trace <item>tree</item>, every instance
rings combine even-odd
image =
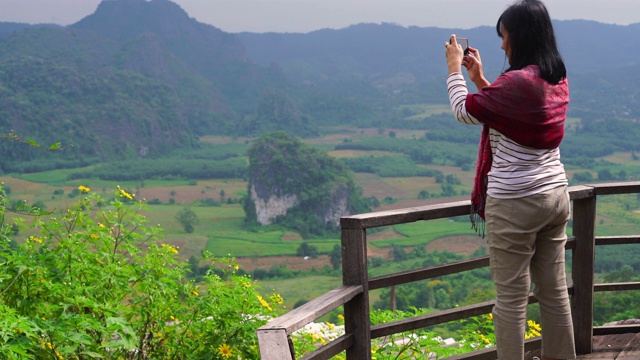
[[[334,270],[335,268],[336,270],[340,268],[342,264],[342,256],[341,249],[340,245],[336,244],[333,248],[329,255],[331,264],[332,264]]]
[[[394,261],[401,261],[406,260],[407,256],[406,252],[405,251],[401,246],[394,244],[392,246],[391,254]]]
[[[297,251],[297,255],[303,257],[317,258],[318,256],[318,251],[316,246],[310,245],[306,242],[302,242],[298,248]]]
[[[176,220],[182,225],[186,233],[191,233],[195,230],[195,226],[199,224],[199,219],[195,213],[189,207],[185,207],[179,211],[176,215]]]

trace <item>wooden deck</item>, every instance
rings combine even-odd
[[[618,334],[594,336],[593,341],[593,351],[591,354],[578,356],[578,360],[636,360],[640,359],[640,333],[628,333],[626,334]],[[538,350],[526,353],[525,360],[530,360],[535,356],[540,357],[540,351]]]

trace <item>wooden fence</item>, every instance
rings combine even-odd
[[[303,359],[328,359],[345,350],[347,359],[352,360],[371,359],[371,339],[489,313],[494,305],[493,301],[481,303],[404,319],[374,326],[370,325],[369,291],[489,266],[489,260],[487,256],[373,278],[368,278],[367,259],[367,229],[372,228],[452,217],[470,214],[470,201],[461,201],[418,207],[369,213],[341,218],[341,236],[343,267],[343,285],[271,321],[257,330],[261,356],[262,360],[295,360],[294,350],[290,335],[310,323],[340,306],[344,306],[345,334],[307,355]],[[595,291],[640,290],[640,282],[594,284],[595,245],[640,244],[640,235],[629,236],[595,237],[597,196],[619,194],[640,193],[640,182],[624,182],[569,187],[569,191],[573,206],[573,236],[568,239],[566,248],[572,252],[572,285],[568,288],[571,296],[576,348],[578,355],[591,353],[593,335],[633,332],[640,332],[640,326],[593,327],[593,299]],[[479,360],[496,358],[495,347],[449,358],[451,360]],[[540,338],[525,342],[525,350],[540,348]],[[537,300],[530,295],[530,304]]]

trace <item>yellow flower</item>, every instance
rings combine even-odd
[[[162,247],[166,249],[167,249],[174,254],[178,254],[179,251],[178,251],[176,247],[172,246],[173,245],[165,244],[163,242]]]
[[[226,358],[230,358],[232,355],[232,351],[230,347],[225,343],[224,343],[218,347],[218,350],[221,355]]]
[[[272,309],[268,303],[266,302],[262,296],[258,295],[258,299],[262,306],[266,308],[271,311],[272,311]]]
[[[42,239],[39,238],[34,236],[30,236],[29,239],[30,240],[34,242],[42,244],[40,243],[42,243]]]
[[[274,303],[278,304],[279,305],[283,304],[284,302],[283,298],[278,294],[274,294],[270,296],[270,300]]]
[[[527,322],[528,328],[527,332],[525,334],[525,339],[528,339],[536,337],[541,336],[541,326],[534,321],[532,320],[528,320]]]
[[[105,228],[106,226],[104,224],[100,223],[97,225],[101,228]]]
[[[91,234],[90,237],[91,239],[96,240],[100,237],[96,234]]]
[[[192,289],[191,292],[194,296],[199,296],[199,292],[195,289]]]
[[[91,189],[85,186],[81,185],[78,188],[78,190],[82,192],[82,193],[86,193],[90,192]]]
[[[120,196],[126,198],[130,200],[133,200],[135,196],[134,194],[131,194],[126,191],[118,186],[117,187],[117,188],[120,194]]]

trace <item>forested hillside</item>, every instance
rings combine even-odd
[[[304,34],[248,33],[231,34],[192,19],[176,4],[167,0],[104,0],[93,14],[67,27],[0,23],[0,131],[5,134],[12,130],[43,143],[61,140],[66,150],[52,157],[28,151],[17,151],[6,144],[0,145],[4,172],[38,171],[48,168],[75,167],[97,162],[142,158],[159,159],[173,152],[199,148],[198,138],[204,135],[259,136],[267,132],[284,130],[303,138],[336,131],[336,126],[422,130],[428,139],[457,143],[474,143],[475,132],[447,122],[441,113],[423,114],[414,111],[416,106],[446,104],[442,42],[453,32],[470,38],[471,45],[480,49],[488,78],[496,77],[507,66],[494,27],[487,26],[470,29],[408,28],[390,24],[360,24],[337,30],[324,29]],[[583,166],[589,159],[619,151],[638,151],[640,107],[638,64],[640,52],[640,24],[617,26],[587,21],[556,21],[556,30],[569,71],[572,96],[570,114],[573,118],[562,150],[569,165]],[[610,39],[625,39],[625,46],[615,46]],[[439,149],[421,150],[434,153]]]

